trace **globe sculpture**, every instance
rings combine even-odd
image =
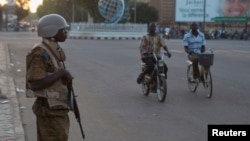
[[[125,4],[124,0],[99,0],[98,5],[98,9],[101,15],[105,18],[107,23],[116,23],[120,21],[122,19],[124,19],[124,15],[126,7]]]

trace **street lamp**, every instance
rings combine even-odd
[[[72,0],[72,23],[76,22],[75,21],[75,0]]]
[[[202,12],[204,12],[203,19],[203,31],[205,35],[206,22],[206,0],[204,0],[204,4],[203,7],[204,11]]]
[[[136,23],[136,0],[134,0],[134,23]]]
[[[248,4],[249,4],[248,14],[247,17],[248,15],[246,23],[246,29],[248,33],[248,30],[250,30],[248,26],[249,24],[250,26],[250,0]],[[249,36],[250,36],[250,35],[249,34]]]
[[[67,4],[69,1],[69,5],[72,4],[71,11],[72,9],[71,21],[72,23],[75,22],[75,0],[66,0]]]

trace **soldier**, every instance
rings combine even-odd
[[[37,141],[67,141],[68,139],[69,128],[68,105],[68,91],[67,86],[72,85],[72,81],[73,77],[63,66],[63,62],[66,58],[63,50],[59,46],[58,42],[64,42],[67,37],[67,30],[69,26],[66,21],[63,17],[57,14],[50,14],[44,16],[40,19],[38,23],[37,30],[38,36],[42,37],[42,42],[34,45],[30,52],[26,55],[26,93],[27,97],[36,97],[35,101],[32,108],[33,111],[36,116],[37,124]]]

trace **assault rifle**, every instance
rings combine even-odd
[[[72,84],[68,85],[67,84],[68,92],[68,102],[69,110],[73,111],[76,119],[79,124],[83,140],[84,138],[85,140],[85,136],[82,126],[81,121],[80,114],[77,102],[76,100],[76,96],[73,89]],[[61,51],[60,53],[60,48],[57,49],[57,50],[59,53],[61,58],[62,58]],[[66,68],[64,62],[62,60],[62,63],[65,70]]]
[[[70,110],[74,112],[75,117],[79,124],[83,140],[84,138],[85,140],[85,134],[84,134],[81,122],[80,114],[76,99],[76,98],[72,85],[69,85],[67,86],[68,90],[69,93],[68,94],[69,104],[68,102],[69,108]]]

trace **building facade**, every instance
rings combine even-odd
[[[171,27],[178,25],[178,26],[182,26],[189,27],[187,26],[191,23],[185,22],[178,22],[180,23],[175,22],[175,17],[176,13],[175,12],[176,4],[176,0],[135,0],[138,2],[144,2],[149,3],[149,5],[153,6],[158,10],[159,14],[159,18],[157,22],[158,24],[166,26]],[[205,25],[205,29],[207,30],[210,28],[220,28],[222,25],[223,23],[226,27],[231,28],[237,28],[235,27],[247,28],[245,23],[229,22],[221,23],[223,22],[207,22]],[[202,25],[199,26],[203,27],[202,22],[198,23]],[[250,26],[250,21],[249,19],[248,26]]]
[[[157,22],[160,24],[164,25],[171,26],[175,23],[175,0],[148,0],[148,3],[153,6],[157,9],[158,9],[159,14],[159,18]]]

